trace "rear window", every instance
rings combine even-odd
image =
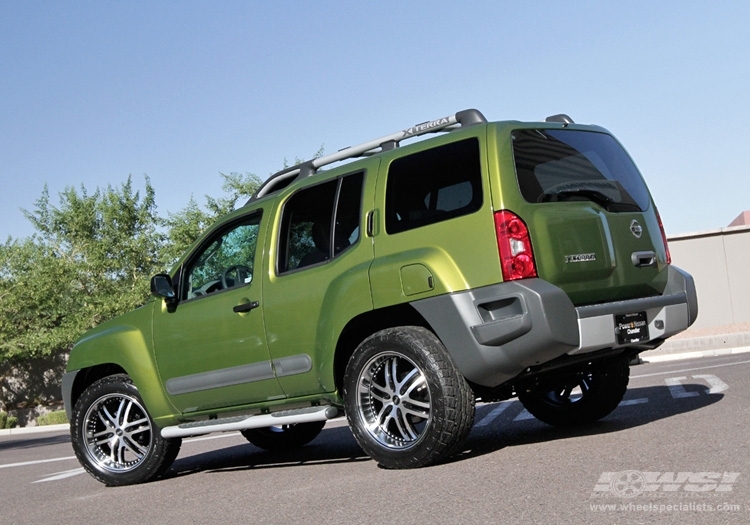
[[[397,159],[389,166],[386,194],[386,231],[390,234],[401,232],[472,213],[480,209],[482,204],[481,174],[478,139],[473,138],[436,147]]]
[[[529,202],[535,203],[580,200],[593,201],[612,212],[635,211],[644,211],[648,208],[650,200],[648,191],[638,170],[626,152],[612,136],[603,133],[571,130],[523,129],[512,133],[514,157],[519,186],[523,197]]]

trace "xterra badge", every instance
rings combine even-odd
[[[596,253],[589,253],[586,254],[565,255],[565,263],[587,262],[596,260]]]

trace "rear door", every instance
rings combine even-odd
[[[367,180],[377,173],[378,159],[370,159],[358,164],[358,169],[299,189],[290,194],[282,204],[278,221],[274,226],[266,249],[271,255],[269,266],[263,276],[263,300],[266,331],[275,371],[284,393],[291,398],[334,391],[333,360],[337,341],[345,324],[356,315],[373,309],[367,271],[373,258],[372,240],[365,235],[366,227],[364,210],[371,208],[373,196]]]
[[[524,201],[523,218],[529,227],[540,277],[562,287],[577,305],[655,295],[661,293],[665,284],[666,251],[657,215],[645,183],[631,159],[619,143],[608,133],[588,130],[562,129],[517,129],[512,132],[513,154],[518,185]]]

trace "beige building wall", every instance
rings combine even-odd
[[[750,323],[750,226],[736,226],[712,231],[672,236],[668,239],[674,265],[684,269],[694,277],[698,294],[699,312],[698,318],[691,330],[701,330]]]

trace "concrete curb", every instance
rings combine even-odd
[[[727,356],[739,354],[750,353],[750,346],[734,348],[727,348],[707,350],[669,354],[653,355],[647,355],[641,354],[641,358],[643,362],[663,362],[677,360],[692,359],[706,357],[710,357]]]
[[[39,426],[21,427],[9,429],[4,429],[0,430],[0,436],[11,436],[23,434],[28,434],[59,431],[69,431],[69,424],[59,424],[55,425],[45,425]]]

